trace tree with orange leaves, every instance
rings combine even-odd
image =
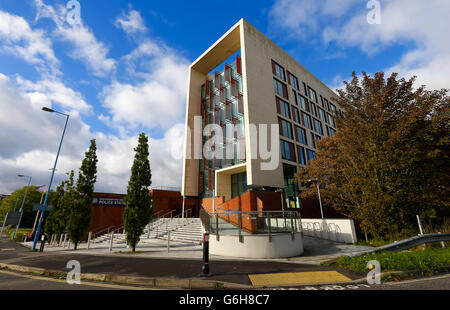
[[[339,96],[335,100],[343,110],[335,113],[338,130],[334,136],[323,139],[317,143],[317,153],[311,164],[297,174],[295,180],[303,185],[310,179],[319,178],[322,200],[341,213],[360,222],[363,230],[375,237],[382,237],[394,227],[400,230],[406,228],[414,223],[416,214],[424,214],[431,211],[438,213],[449,209],[449,155],[450,137],[449,133],[450,115],[450,98],[447,94],[448,90],[427,91],[424,86],[414,89],[415,76],[409,80],[397,79],[396,72],[386,79],[384,73],[377,73],[372,77],[364,73],[361,79],[354,73],[351,82],[345,82],[345,88],[338,91]],[[307,198],[317,194],[312,190],[305,190],[304,186],[300,197]]]

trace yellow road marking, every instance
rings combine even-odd
[[[311,284],[320,283],[328,283],[345,282],[349,282],[353,280],[335,271],[318,271],[316,272],[307,272],[285,273],[261,274],[253,274],[249,275],[250,280],[255,287],[263,287],[293,285]]]
[[[104,283],[100,283],[81,281],[81,285],[93,286],[100,287],[115,289],[137,290],[157,290],[159,289],[140,287],[129,286],[110,284]],[[56,279],[46,277],[30,275],[22,274],[19,273],[2,270],[0,270],[0,273],[2,273],[16,276],[26,278],[37,280],[55,282],[68,284],[66,280]],[[72,284],[75,285],[77,284]]]

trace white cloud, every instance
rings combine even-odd
[[[26,20],[22,17],[10,14],[0,10],[0,48],[4,53],[8,53],[14,56],[18,57],[31,64],[36,65],[39,71],[55,74],[59,74],[59,62],[54,53],[51,40],[45,35],[44,31],[37,29],[32,29]]]
[[[131,35],[140,32],[144,32],[148,29],[145,25],[144,21],[139,12],[135,10],[130,10],[128,14],[126,15],[124,14],[120,17],[116,19],[115,24],[116,27],[121,28],[128,34]]]
[[[58,40],[71,43],[72,49],[68,55],[74,59],[82,61],[93,74],[98,77],[104,77],[113,72],[116,66],[116,62],[113,58],[108,58],[109,49],[105,45],[105,44],[98,40],[90,29],[82,23],[82,17],[81,20],[81,25],[71,25],[66,22],[67,9],[63,6],[60,6],[58,12],[54,7],[45,4],[42,0],[35,0],[35,5],[37,9],[36,21],[42,18],[50,18],[54,22],[56,27],[52,35]]]
[[[66,86],[59,80],[55,79],[46,79],[36,82],[25,80],[22,77],[18,76],[15,81],[21,89],[26,92],[32,103],[39,104],[42,106],[51,106],[55,103],[73,111],[82,112],[88,112],[92,110],[92,107],[83,99],[83,95]]]
[[[101,96],[104,107],[108,109],[115,126],[127,126],[131,128],[136,128],[142,126],[151,129],[158,127],[166,129],[179,122],[184,121],[186,98],[186,89],[188,81],[188,73],[189,61],[167,46],[163,42],[145,38],[139,43],[137,48],[123,58],[126,65],[129,76],[141,79],[141,82],[132,84],[115,81],[103,89]]]
[[[307,39],[322,37],[322,42],[326,45],[332,42],[341,48],[358,47],[364,52],[373,57],[379,52],[393,46],[401,46],[406,50],[396,64],[385,66],[384,71],[389,73],[394,71],[407,78],[418,75],[418,84],[425,84],[430,88],[437,88],[450,87],[450,77],[447,73],[450,69],[450,41],[446,39],[449,26],[450,1],[434,0],[425,1],[419,0],[399,0],[381,1],[381,24],[369,24],[366,17],[371,10],[366,7],[367,1],[336,1],[326,0],[316,1],[304,0],[300,1],[288,0],[277,0],[272,9],[270,16],[271,24],[279,26],[283,33],[306,33],[307,37],[299,35],[296,39]],[[281,13],[287,15],[283,19]],[[330,18],[334,13],[336,18]]]
[[[18,188],[24,186],[23,180],[16,178],[16,174],[24,174],[33,176],[33,184],[40,185],[48,184],[50,173],[49,169],[53,167],[57,149],[61,136],[65,118],[54,114],[41,112],[41,101],[34,101],[32,96],[24,90],[16,87],[12,82],[10,78],[0,73],[0,110],[5,112],[0,114],[0,189],[0,193],[9,193]],[[89,126],[83,121],[75,110],[70,117],[59,160],[53,186],[57,185],[66,177],[65,173],[71,170],[77,171],[81,164],[82,159],[91,139],[95,138],[97,143],[98,167],[98,180],[96,184],[96,191],[126,193],[126,189],[134,156],[133,148],[137,146],[138,136],[132,136],[120,138],[113,135],[108,135],[98,132],[92,132]],[[181,145],[184,140],[183,124],[178,124],[168,130],[162,139],[150,139],[150,155],[154,185],[179,187],[181,183],[181,161],[176,153],[179,148],[174,149],[174,145]],[[40,93],[43,101],[53,101],[49,97],[54,92]]]
[[[342,0],[338,1],[334,0],[276,0],[270,11],[269,18],[270,16],[269,25],[273,32],[282,33],[283,37],[294,38],[300,38],[304,39],[320,30],[322,23],[328,23],[346,14],[355,3],[361,3],[361,0]]]

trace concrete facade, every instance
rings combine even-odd
[[[201,129],[194,119],[202,116],[202,87],[211,77],[210,72],[240,50],[242,84],[244,129],[245,135],[245,162],[232,167],[215,170],[214,187],[216,196],[224,197],[225,201],[232,200],[230,175],[245,171],[247,186],[255,188],[286,188],[286,178],[283,171],[283,164],[288,164],[295,170],[308,163],[300,161],[300,150],[309,161],[315,150],[314,141],[319,138],[325,137],[335,130],[329,123],[332,113],[325,106],[338,108],[331,98],[337,95],[289,55],[244,19],[242,19],[206,51],[190,66],[186,121],[187,130],[183,168],[182,195],[192,197],[202,197],[199,173],[200,169],[199,163],[202,156],[202,136]],[[290,138],[277,131],[275,135],[268,134],[265,142],[269,149],[277,150],[278,162],[274,169],[265,169],[264,165],[269,163],[270,159],[262,158],[259,147],[262,137],[259,125],[266,125],[269,131],[272,125],[281,128],[281,120],[289,123],[292,129]],[[274,62],[282,66],[286,79],[282,82],[286,90],[286,97],[279,96],[274,89]],[[280,139],[292,145],[291,160],[284,159],[280,145]],[[280,100],[285,101],[289,107],[290,118],[281,115],[277,105]],[[308,142],[301,143],[297,135],[297,127],[304,128]],[[306,100],[306,107],[304,111],[300,109],[298,101],[301,96]],[[306,128],[302,112],[310,117],[310,128]],[[302,119],[294,120],[294,106]],[[297,87],[293,89],[291,75],[297,79]],[[317,132],[316,123],[322,127],[322,135]],[[310,98],[310,88],[316,93],[315,98]],[[285,205],[299,207],[298,199],[296,203],[289,203]],[[321,119],[320,113],[313,113],[320,110],[325,117]]]

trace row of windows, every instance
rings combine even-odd
[[[280,145],[282,157],[284,160],[288,160],[293,162],[297,162],[297,158],[295,152],[295,148],[294,144],[287,141],[281,139],[280,141]],[[313,160],[315,157],[315,152],[302,146],[297,145],[298,162],[303,165],[307,165],[309,161]]]
[[[274,61],[272,61],[273,74],[279,79],[284,82],[286,82],[286,76],[284,68]],[[308,97],[317,104],[319,103],[316,91],[312,87],[307,86],[305,82],[302,82],[304,92],[304,96]],[[320,95],[320,103],[324,109],[331,113],[336,111],[336,106]],[[296,90],[300,93],[298,78],[288,71],[288,83]],[[287,99],[287,92],[280,90],[279,95]],[[297,103],[297,99],[295,95],[295,100]]]
[[[335,128],[336,124],[334,118],[330,113],[326,113],[326,111],[315,104],[311,102],[312,114],[319,119],[330,126]],[[298,94],[293,89],[293,94],[295,105],[299,106],[301,110],[306,112],[310,112],[308,101],[302,95]],[[291,119],[291,113],[289,107],[289,103],[277,97],[278,114],[279,113],[287,118]],[[286,85],[276,79],[274,79],[275,92],[278,96],[286,98]],[[292,108],[293,112],[293,119],[298,123],[302,123],[301,121],[299,112],[297,108],[293,106]],[[309,118],[305,121],[308,125],[312,124],[310,116],[306,114],[302,111],[302,115],[307,115],[302,118]],[[312,130],[312,126],[307,127]]]

